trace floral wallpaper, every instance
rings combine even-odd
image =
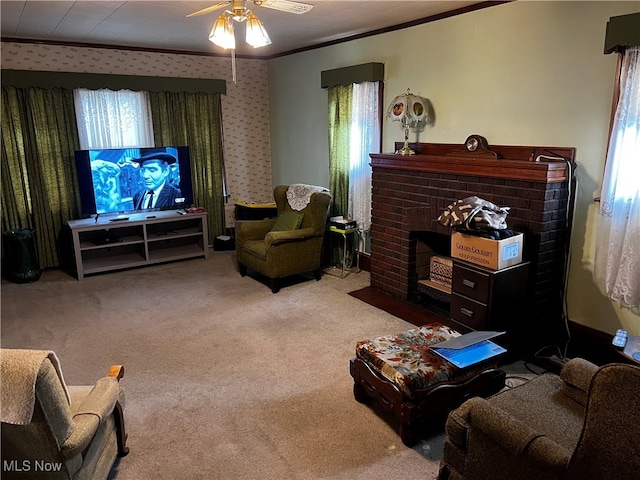
[[[227,81],[227,94],[222,96],[223,131],[227,189],[230,196],[226,209],[226,227],[233,226],[235,201],[258,202],[272,201],[271,163],[269,137],[269,113],[267,67],[267,61],[248,59],[237,59],[237,84],[231,81],[231,58],[199,55],[152,52],[29,43],[1,42],[1,65],[3,69],[157,76],[166,77],[223,79]]]

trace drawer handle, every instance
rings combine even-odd
[[[476,284],[476,282],[467,279],[463,279],[462,281],[463,285],[464,285],[470,288],[475,288]]]
[[[460,308],[460,312],[465,315],[469,317],[473,317],[474,312],[472,310],[465,308]]]

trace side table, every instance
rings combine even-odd
[[[276,217],[277,215],[277,207],[275,203],[250,203],[242,201],[235,201],[235,220],[261,220],[265,218]]]
[[[347,255],[347,239],[348,235],[354,235],[358,237],[354,241],[354,254],[356,258],[356,268],[359,272],[359,261],[358,248],[359,236],[360,234],[358,228],[346,229],[341,229],[337,227],[333,226],[329,226],[329,232],[333,234],[338,234],[342,236],[343,240],[343,254],[341,270],[341,278],[345,278],[345,274]]]

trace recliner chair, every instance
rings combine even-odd
[[[125,391],[118,382],[125,372],[121,365],[111,367],[108,376],[100,379],[92,386],[66,386],[55,352],[36,350],[0,349],[1,387],[2,446],[3,478],[31,479],[36,478],[80,480],[103,480],[107,478],[117,456],[125,456],[128,452],[124,422]]]
[[[280,288],[280,279],[291,275],[313,271],[317,281],[321,278],[322,258],[322,247],[326,226],[327,214],[331,197],[329,193],[323,192],[312,193],[308,205],[301,210],[295,211],[288,202],[287,195],[288,186],[282,185],[274,188],[274,198],[277,206],[278,218],[241,221],[236,222],[236,257],[240,274],[246,276],[247,267],[268,277],[272,292],[277,293]],[[297,225],[292,224],[276,231],[272,230],[277,222],[285,216],[295,217],[294,213],[301,217],[301,224]]]
[[[573,479],[577,480],[636,479],[640,470],[640,456],[637,451],[640,440],[640,367],[626,364],[610,364],[599,368],[584,359],[573,359],[566,363],[559,376],[552,374],[543,374],[522,385],[502,392],[488,399],[474,398],[467,401],[449,415],[446,425],[446,436],[438,480],[498,480],[503,479],[534,480]]]

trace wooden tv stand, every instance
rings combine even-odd
[[[85,275],[148,265],[170,261],[199,257],[208,258],[209,248],[206,213],[189,213],[182,215],[175,210],[127,214],[125,220],[115,220],[117,216],[100,216],[96,222],[95,217],[68,221],[72,235],[78,281],[82,280]]]

